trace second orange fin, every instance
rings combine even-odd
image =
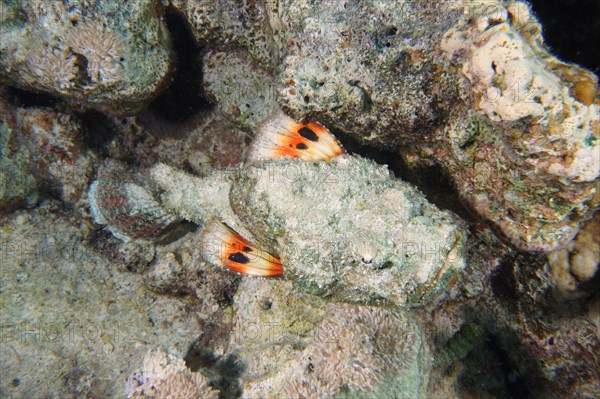
[[[280,276],[285,272],[279,258],[253,245],[231,228],[217,220],[212,220],[203,230],[201,239],[202,247],[201,249],[203,258],[210,263],[241,274],[266,277]]]
[[[249,162],[260,160],[287,158],[298,159],[306,161],[327,161],[346,152],[327,128],[316,122],[310,122],[306,124],[299,124],[282,112],[280,112],[268,118],[261,126],[249,150],[247,160]]]

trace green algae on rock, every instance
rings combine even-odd
[[[458,218],[449,212],[439,210],[427,202],[422,194],[408,183],[395,179],[385,167],[363,158],[352,156],[339,156],[330,162],[309,163],[286,160],[249,164],[215,173],[207,178],[198,178],[161,164],[151,169],[151,179],[164,191],[163,206],[186,219],[203,225],[215,216],[268,251],[279,255],[288,278],[305,291],[322,296],[332,296],[340,300],[368,302],[384,299],[397,305],[411,305],[440,293],[451,275],[465,266],[464,247],[465,233]]]
[[[163,87],[172,66],[171,44],[169,34],[161,18],[160,4],[152,0],[140,0],[118,3],[111,1],[95,0],[88,2],[54,1],[48,2],[25,1],[21,2],[3,2],[0,18],[0,77],[2,81],[29,90],[48,93],[93,108],[118,114],[129,114],[141,110]]]

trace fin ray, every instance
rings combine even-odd
[[[218,220],[213,220],[204,228],[201,239],[202,246],[201,250],[203,258],[210,263],[241,274],[266,277],[280,276],[285,272],[279,258],[255,246],[231,228]]]
[[[323,126],[316,122],[310,122],[306,124],[301,124],[296,122],[281,111],[268,119],[262,124],[249,150],[247,158],[248,162],[273,159],[286,158],[298,159],[306,161],[328,161],[335,157],[346,153],[332,134]]]

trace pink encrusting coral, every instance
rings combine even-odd
[[[66,40],[71,52],[84,56],[87,63],[86,71],[92,83],[108,85],[116,83],[121,80],[121,76],[124,72],[123,67],[121,63],[124,55],[124,45],[123,41],[115,32],[104,27],[99,23],[88,23],[78,26],[71,30]]]
[[[24,71],[25,78],[42,86],[61,91],[66,90],[74,86],[74,82],[77,77],[78,68],[76,64],[77,60],[74,54],[64,47],[54,47],[47,43],[40,42],[33,47],[29,53]]]
[[[285,389],[287,397],[313,398],[332,397],[342,389],[348,389],[353,392],[372,392],[382,383],[406,372],[416,363],[421,349],[419,343],[420,338],[417,331],[411,329],[391,312],[381,308],[336,304],[330,306],[330,315],[321,322],[316,336],[312,343],[301,354],[301,365],[291,377]]]
[[[208,385],[208,379],[199,372],[193,372],[188,368],[183,360],[159,350],[147,352],[141,370],[137,370],[127,379],[125,391],[128,399],[141,399],[146,398],[169,399],[218,399],[218,392]]]

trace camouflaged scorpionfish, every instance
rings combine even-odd
[[[341,300],[366,302],[385,300],[397,305],[416,304],[443,290],[454,274],[465,266],[465,232],[458,218],[450,212],[437,210],[415,187],[394,177],[386,167],[364,158],[347,154],[329,131],[318,123],[301,124],[278,112],[263,123],[250,150],[246,163],[199,178],[161,163],[151,169],[151,180],[163,191],[162,206],[176,216],[203,225],[201,253],[207,262],[246,275],[289,278],[301,288],[316,295],[331,296]]]

